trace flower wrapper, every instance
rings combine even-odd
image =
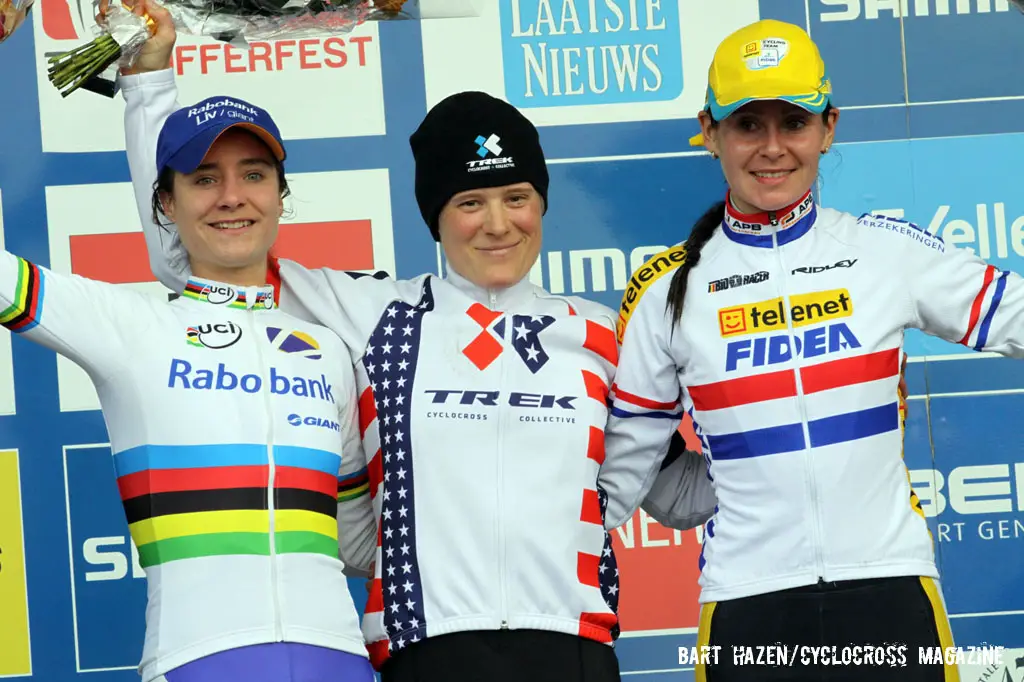
[[[33,4],[33,0],[0,0],[0,44],[7,39],[24,23],[30,11]]]
[[[410,20],[452,16],[443,9],[420,11],[421,0],[164,0],[159,4],[170,13],[178,35],[206,36],[245,48],[249,41],[312,37],[346,33],[369,21]],[[108,10],[98,37],[86,45],[50,59],[49,80],[65,97],[80,88],[113,97],[118,90],[116,82],[117,68],[130,68],[149,35],[146,19],[115,3]],[[426,0],[426,4],[441,8],[452,0]],[[469,10],[464,16],[474,16],[474,10]]]

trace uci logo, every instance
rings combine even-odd
[[[222,349],[230,347],[239,341],[242,335],[242,330],[238,326],[230,323],[206,324],[189,327],[186,331],[187,343],[194,346],[212,349]]]
[[[204,289],[202,293],[206,296],[207,301],[213,304],[224,304],[233,302],[237,297],[236,291],[232,288],[223,286],[211,286]]]

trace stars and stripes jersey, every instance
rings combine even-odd
[[[810,194],[777,214],[743,215],[730,208],[690,272],[680,321],[676,325],[667,311],[670,283],[686,255],[683,243],[655,256],[635,272],[621,302],[618,330],[621,348],[606,439],[610,524],[626,520],[651,486],[666,444],[684,412],[691,416],[701,441],[719,504],[706,526],[701,557],[701,603],[715,602],[827,581],[908,575],[938,577],[930,534],[902,458],[903,437],[898,386],[905,329],[915,329],[977,350],[1024,358],[1024,284],[1018,274],[1002,271],[908,222],[873,215],[855,216],[815,205]]]
[[[380,530],[376,567],[363,622],[371,658],[378,669],[393,652],[428,637],[459,631],[527,628],[563,632],[611,644],[617,635],[618,572],[604,518],[607,501],[598,477],[604,458],[604,429],[608,416],[607,394],[613,379],[618,353],[612,310],[577,298],[552,295],[526,280],[501,291],[484,290],[452,272],[444,279],[429,275],[401,281],[327,270],[308,270],[290,261],[281,260],[282,304],[335,330],[351,350],[360,392],[360,423]]]
[[[276,308],[272,286],[239,288],[193,277],[173,302],[120,286],[54,272],[0,250],[0,326],[70,358],[90,375],[99,397],[112,452],[112,466],[128,526],[149,586],[145,638],[139,669],[144,682],[206,655],[254,644],[281,641],[303,643],[368,656],[342,562],[367,575],[376,544],[376,522],[368,490],[368,473],[359,438],[354,377],[345,347],[331,331],[296,318]]]

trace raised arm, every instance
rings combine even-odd
[[[167,117],[178,109],[177,92],[172,69],[120,76],[122,92],[126,102],[125,121],[126,148],[133,189],[149,256],[150,267],[159,281],[176,293],[183,291],[190,273],[187,253],[173,224],[161,224],[154,222],[153,207],[153,193],[157,179],[156,150],[159,133]]]
[[[121,91],[126,103],[124,118],[127,157],[137,206],[148,250],[151,270],[160,282],[175,292],[182,292],[189,275],[188,256],[173,224],[162,226],[154,221],[152,196],[157,178],[156,162],[158,137],[166,119],[179,108],[171,58],[176,40],[176,33],[172,17],[167,11],[151,0],[140,0],[132,6],[136,13],[146,12],[154,21],[156,29],[145,45],[132,68],[121,72],[119,78]],[[105,11],[105,0],[99,9]]]

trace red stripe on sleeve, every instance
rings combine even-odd
[[[587,456],[599,464],[603,464],[605,457],[605,451],[604,434],[603,430],[591,425],[589,434]]]
[[[611,330],[591,320],[587,320],[586,325],[586,337],[583,346],[603,358],[614,366],[617,366],[618,356],[618,348],[615,333]]]
[[[365,437],[365,433],[368,427],[377,417],[373,392],[371,387],[367,387],[360,396],[358,406],[360,437]]]
[[[612,391],[617,399],[620,399],[635,406],[650,410],[672,410],[677,406],[678,402],[657,402],[622,390],[617,384],[613,384]]]
[[[584,369],[582,373],[587,395],[587,396],[600,402],[607,405],[607,398],[609,390],[605,381],[595,374]]]
[[[958,341],[958,343],[966,345],[969,341],[971,335],[981,316],[981,308],[987,289],[993,280],[996,270],[995,266],[989,265],[986,269],[981,289],[973,301],[967,330],[963,338]]]
[[[379,448],[371,459],[368,465],[369,490],[371,499],[376,497],[379,487],[383,479],[382,462],[382,454]]]
[[[578,579],[580,583],[600,588],[599,577],[599,568],[600,556],[588,554],[582,552],[578,552],[577,570],[578,574]]]
[[[603,520],[601,514],[600,499],[597,490],[583,489],[581,516],[580,520],[585,523],[589,523],[603,526]]]

